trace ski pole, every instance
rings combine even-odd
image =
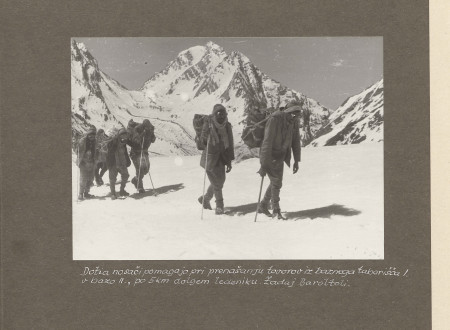
[[[141,146],[141,151],[139,167],[138,173],[137,184],[136,188],[139,192],[140,183],[141,179],[140,180],[140,175],[142,160],[143,152],[143,148],[145,137],[145,135],[144,134]]]
[[[257,216],[258,215],[258,211],[260,203],[261,196],[263,184],[264,179],[264,175],[263,177],[262,175],[260,187],[258,200],[257,207],[256,211],[255,216],[254,222],[256,222]]]
[[[150,171],[149,169],[148,175],[149,173],[149,177],[152,185],[153,190],[155,190],[151,176]]]
[[[210,136],[208,135],[206,150],[205,167],[204,176],[203,187],[202,204],[201,216],[201,220],[203,220],[203,214],[205,198],[205,194],[206,176],[206,171],[208,162],[209,144]]]

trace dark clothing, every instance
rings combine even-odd
[[[94,174],[94,162],[96,154],[95,149],[95,140],[93,141],[89,140],[85,134],[80,140],[77,150],[77,165],[79,166],[80,170],[79,195],[83,195],[89,193],[90,188],[93,182]]]
[[[103,184],[103,182],[102,178],[105,172],[107,171],[107,167],[105,162],[97,162],[95,166],[95,172],[94,170],[95,180],[98,186],[99,185]]]
[[[94,171],[93,164],[87,166],[83,164],[83,165],[80,166],[80,177],[79,190],[79,194],[81,195],[89,193],[91,185],[92,185],[94,177]]]
[[[273,114],[268,120],[265,127],[264,138],[261,146],[260,155],[260,163],[262,168],[268,175],[270,182],[263,199],[261,203],[268,206],[269,201],[272,201],[273,210],[279,210],[280,192],[282,186],[284,162],[290,167],[291,153],[291,148],[294,158],[295,163],[300,161],[301,151],[299,127],[298,121],[294,119],[291,115],[280,111]]]
[[[130,156],[133,162],[136,172],[137,184],[137,188],[142,188],[143,190],[143,185],[142,181],[145,175],[149,173],[150,167],[149,155],[148,150],[151,144],[155,142],[156,138],[154,131],[154,127],[150,124],[146,130],[144,124],[138,124],[132,131],[130,139],[130,145],[131,147]]]
[[[279,203],[280,199],[280,192],[282,185],[283,176],[284,168],[283,159],[274,161],[270,172],[267,173],[270,181],[270,183],[261,202],[262,204],[267,206],[271,200],[273,209],[280,209]]]
[[[154,132],[154,128],[152,125],[150,129],[144,130],[144,126],[141,124],[133,128],[130,134],[129,144],[131,148],[131,153],[140,153],[141,150],[148,150],[151,144],[155,142],[156,138]]]
[[[221,160],[224,165],[231,165],[231,161],[235,159],[234,152],[234,144],[232,131],[232,127],[230,123],[226,123],[226,127],[228,138],[228,144],[229,146],[226,150],[223,141],[219,141],[219,143],[213,144],[210,140],[208,144],[209,132],[212,127],[212,122],[210,125],[210,119],[204,122],[202,133],[200,138],[206,147],[202,153],[200,165],[205,168],[206,157],[206,153],[208,153],[208,163],[206,167],[207,170],[215,167],[217,163]]]
[[[102,178],[104,174],[107,170],[106,160],[107,156],[107,153],[106,148],[103,147],[104,144],[107,143],[108,137],[103,133],[98,132],[96,136],[96,148],[95,167],[94,174],[97,185],[99,185],[103,184],[103,182]]]
[[[96,155],[95,159],[96,163],[105,163],[105,167],[106,165],[107,151],[107,149],[105,145],[109,139],[105,134],[97,134],[96,139]]]
[[[223,208],[224,206],[222,190],[226,178],[225,167],[223,163],[219,161],[214,168],[210,169],[211,170],[206,170],[206,173],[210,182],[210,184],[205,195],[205,201],[210,201],[214,195],[215,196],[216,204],[219,207]]]
[[[115,154],[115,167],[119,168],[122,167],[127,167],[130,165],[130,161],[127,152],[126,145],[124,144],[118,144]]]
[[[142,159],[140,153],[138,154],[131,154],[131,158],[133,162],[136,172],[137,188],[143,188],[143,184],[142,181],[144,177],[148,172],[149,174],[150,167],[150,163],[148,153],[147,151],[143,151],[142,154]]]
[[[131,165],[131,161],[128,155],[126,150],[126,146],[121,144],[119,141],[119,136],[115,136],[112,140],[108,142],[106,161],[106,163],[108,170],[112,168],[116,167],[117,155],[118,152],[123,153],[119,155],[119,159],[124,159],[122,160],[126,163],[122,164],[118,164],[117,163],[118,167],[123,166],[128,167]]]
[[[231,161],[234,160],[234,144],[231,124],[227,122],[225,127],[226,129],[226,135],[228,138],[228,148],[225,148],[225,144],[222,140],[222,135],[217,133],[217,130],[213,125],[210,118],[207,119],[210,119],[205,121],[200,139],[206,146],[206,147],[202,154],[200,164],[204,168],[206,168],[206,173],[210,182],[210,185],[205,195],[205,201],[211,201],[213,194],[216,199],[216,206],[222,208],[223,208],[223,198],[222,191],[225,180],[226,179],[225,166],[231,166]],[[210,137],[211,129],[216,130],[215,136],[219,139],[217,143],[213,143]]]
[[[131,135],[133,131],[134,128],[138,125],[140,125],[132,120],[134,119],[130,119],[130,121],[128,123],[127,128],[126,128],[128,133]]]
[[[115,194],[115,187],[117,175],[119,172],[121,175],[121,183],[120,190],[123,191],[126,185],[129,175],[128,171],[126,167],[120,167],[118,168],[109,168],[109,175],[110,187],[111,193]]]
[[[265,169],[269,169],[273,160],[283,160],[290,167],[291,153],[291,148],[295,162],[299,162],[301,157],[301,147],[300,140],[299,125],[297,120],[293,120],[290,114],[279,111],[273,114],[268,120],[265,125],[264,138],[260,151],[260,160],[261,166]]]
[[[80,166],[80,164],[86,163],[93,164],[96,156],[96,148],[95,150],[96,141],[91,141],[87,138],[87,134],[80,139],[80,140],[78,144],[77,153],[77,165]]]
[[[129,177],[129,174],[127,169],[131,164],[127,151],[126,146],[119,141],[120,135],[118,135],[108,142],[108,148],[106,160],[107,167],[109,171],[110,190],[113,195],[115,195],[115,186],[117,174],[120,173],[121,175],[121,191],[123,191],[125,187],[127,181]]]

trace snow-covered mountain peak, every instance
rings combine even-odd
[[[204,56],[208,49],[204,46],[193,46],[179,53],[176,60],[174,61],[177,61],[177,59],[183,59],[183,62],[188,65],[192,65],[196,63]]]
[[[243,64],[246,64],[251,63],[250,59],[245,55],[242,53],[238,51],[232,51],[230,54],[230,58],[239,61]]]
[[[331,112],[303,94],[293,90],[272,79],[255,66],[247,56],[237,51],[226,53],[222,47],[211,41],[205,44],[193,46],[181,52],[167,64],[165,68],[148,79],[141,89],[133,91],[128,90],[99,69],[95,59],[90,55],[85,46],[72,42],[72,105],[73,121],[78,135],[86,131],[88,124],[93,124],[99,128],[107,128],[111,126],[126,126],[131,117],[138,121],[148,117],[162,130],[159,134],[163,143],[158,144],[157,152],[163,154],[192,154],[196,152],[193,136],[192,119],[195,113],[209,113],[215,103],[222,103],[229,111],[229,120],[234,126],[235,141],[239,143],[245,117],[250,108],[278,107],[294,100],[301,100],[311,117],[308,125],[303,127],[301,133],[303,145],[309,144],[316,131],[328,120]],[[242,154],[248,152],[242,148]]]
[[[206,48],[207,48],[211,51],[217,52],[220,53],[225,52],[223,48],[219,45],[211,41],[209,41],[208,43],[207,41]]]
[[[77,47],[80,51],[87,52],[88,52],[88,51],[84,43],[78,42],[75,41],[77,40],[73,40],[72,43],[73,46]]]
[[[361,92],[348,98],[330,117],[327,125],[322,126],[311,143],[312,146],[325,146],[341,144],[352,144],[364,142],[376,142],[383,141],[383,113],[384,107],[383,78]]]
[[[86,47],[84,43],[79,43],[74,39],[72,39],[71,46],[71,51],[72,55],[76,61],[80,61],[82,58],[86,62],[91,62],[91,64],[97,67],[97,61],[90,53]]]

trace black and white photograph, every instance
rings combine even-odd
[[[2,3],[1,94],[1,127],[0,260],[2,329],[448,329],[448,280],[449,192],[448,131],[449,115],[448,80],[448,0],[344,0],[322,1],[237,0],[55,1],[6,0]]]
[[[346,260],[350,259],[382,260],[384,256],[383,37],[360,37],[203,38],[102,38],[74,37],[70,40],[71,72],[73,260]]]

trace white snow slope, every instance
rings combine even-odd
[[[329,118],[329,123],[320,128],[316,133],[314,140],[310,144],[310,146],[326,146],[344,144],[350,144],[370,142],[378,142],[383,141],[383,124],[384,120],[383,116],[384,104],[383,79],[382,79],[366,89],[362,92],[347,99]]]
[[[224,189],[225,206],[229,214],[216,216],[213,211],[205,210],[204,219],[200,219],[201,207],[197,200],[202,193],[203,171],[199,164],[199,156],[156,157],[151,159],[152,164],[151,173],[158,195],[153,194],[148,175],[144,181],[146,194],[138,195],[130,182],[126,189],[133,194],[125,199],[111,200],[107,196],[109,186],[94,187],[90,190],[97,198],[80,202],[76,201],[78,169],[73,164],[73,259],[78,260],[222,260],[294,259],[384,259],[384,220],[383,143],[368,143],[330,147],[307,148],[302,151],[302,159],[299,172],[293,176],[291,169],[285,167],[283,187],[281,191],[281,207],[289,219],[285,221],[273,219],[260,214],[255,224],[254,218],[260,179],[255,172],[259,169],[258,159],[249,159],[235,165],[227,177]],[[129,167],[130,175],[134,175],[134,168]],[[266,177],[263,189],[269,184]]]
[[[142,92],[130,91],[105,74],[98,68],[97,61],[87,50],[83,44],[78,44],[73,39],[71,47],[71,69],[72,123],[73,141],[86,132],[89,125],[95,125],[98,129],[102,128],[107,132],[114,127],[126,127],[130,118],[140,123],[145,119],[150,119],[155,128],[157,139],[152,146],[152,153],[170,155],[174,154],[181,155],[192,155],[198,153],[194,143],[193,135],[169,116],[158,117],[161,110],[152,100],[144,98]]]

